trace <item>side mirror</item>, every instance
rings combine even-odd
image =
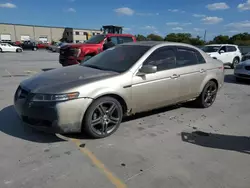
[[[157,71],[157,66],[149,65],[143,65],[139,70],[139,72],[137,74],[138,76],[148,74],[156,73]]]
[[[225,53],[225,51],[224,50],[220,50],[219,53],[222,54],[220,53]]]

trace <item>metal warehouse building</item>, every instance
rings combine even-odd
[[[86,40],[93,35],[99,34],[103,32],[102,31],[94,29],[89,29],[71,28],[57,27],[49,26],[27,25],[20,24],[0,23],[0,41],[10,41],[14,42],[17,41],[34,40],[44,42],[60,41],[61,40],[69,42],[82,42]]]

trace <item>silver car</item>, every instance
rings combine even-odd
[[[243,61],[236,66],[234,70],[234,74],[237,81],[248,80],[250,80],[250,59]]]
[[[109,49],[97,55],[81,64],[57,69],[45,72],[23,81],[18,88],[15,94],[14,100],[15,108],[23,122],[40,130],[63,133],[84,131],[94,138],[100,138],[108,136],[115,132],[118,128],[122,121],[123,116],[127,116],[133,114],[183,102],[192,101],[201,107],[206,108],[211,106],[215,100],[217,92],[222,86],[224,82],[224,68],[222,62],[214,59],[201,50],[193,46],[180,43],[144,41],[146,42],[129,43],[123,44]]]

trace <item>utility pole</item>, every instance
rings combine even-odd
[[[206,41],[206,31],[205,29],[204,37],[204,41]]]

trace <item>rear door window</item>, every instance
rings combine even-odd
[[[116,45],[118,44],[118,40],[117,37],[110,37],[112,42]]]
[[[236,47],[232,46],[227,46],[227,51],[229,52],[233,52],[237,51]]]
[[[176,61],[177,67],[182,67],[195,65],[200,63],[199,62],[196,54],[195,51],[191,50],[187,48],[177,48],[177,52],[176,59],[177,57]]]

